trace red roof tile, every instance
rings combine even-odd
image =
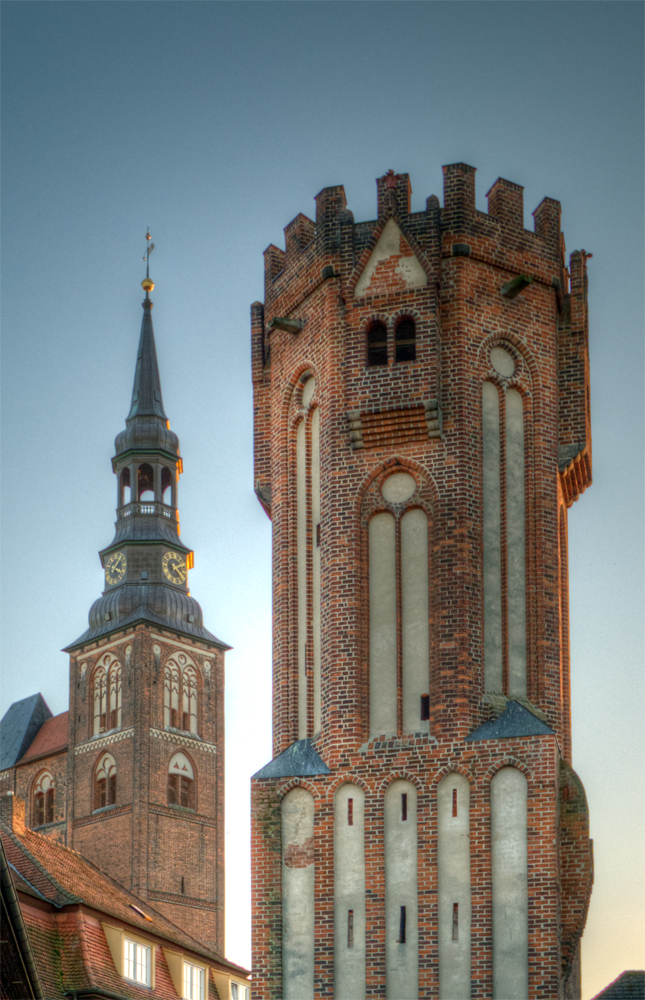
[[[68,741],[68,710],[45,721],[23,756],[17,762],[17,766],[34,759],[66,749]]]

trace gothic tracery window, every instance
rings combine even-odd
[[[94,672],[92,680],[93,718],[93,735],[97,736],[107,731],[121,727],[122,721],[122,672],[121,665],[112,654],[107,653],[103,657]]]
[[[198,733],[198,679],[197,670],[185,654],[178,654],[167,662],[164,671],[164,727],[174,728],[193,733]]]
[[[94,810],[100,809],[108,806],[116,804],[116,778],[117,774],[115,761],[111,754],[105,753],[100,758],[96,768],[94,786]]]
[[[37,827],[54,821],[54,784],[52,774],[48,771],[43,771],[38,776],[34,785],[33,798],[33,826]]]

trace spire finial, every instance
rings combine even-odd
[[[148,293],[154,289],[154,282],[150,280],[149,273],[149,258],[151,253],[154,249],[155,245],[151,242],[151,238],[148,227],[146,235],[147,247],[143,259],[146,263],[146,277],[141,284],[146,293],[146,299],[150,298]]]

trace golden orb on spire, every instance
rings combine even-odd
[[[147,277],[140,283],[145,292],[148,293],[154,289],[155,285],[153,281],[148,277]]]

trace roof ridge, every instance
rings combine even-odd
[[[71,893],[60,885],[58,881],[52,875],[32,853],[21,838],[20,838],[4,824],[3,825],[9,836],[16,844],[19,848],[23,850],[29,859],[40,872],[57,890],[62,896],[68,899],[70,903],[81,903],[80,898]],[[28,828],[25,832],[44,841],[52,842],[48,838],[43,836]],[[60,905],[48,899],[55,907],[60,908]],[[63,845],[55,845],[60,847]]]

